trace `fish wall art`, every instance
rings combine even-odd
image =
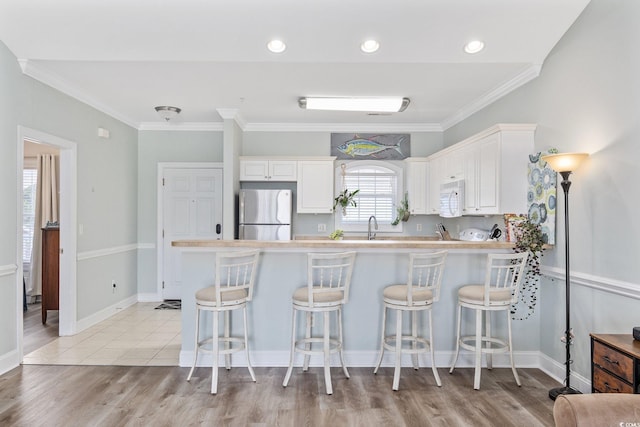
[[[331,133],[331,155],[337,157],[337,159],[354,160],[401,160],[410,156],[410,134],[369,134],[339,133]]]

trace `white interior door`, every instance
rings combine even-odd
[[[162,299],[181,299],[181,259],[179,250],[171,246],[171,241],[186,239],[222,239],[222,169],[191,168],[164,169],[163,184],[163,276]]]

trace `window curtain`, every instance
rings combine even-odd
[[[42,277],[41,273],[42,265],[42,228],[46,226],[48,222],[58,222],[59,215],[58,196],[59,191],[58,186],[58,156],[49,154],[39,154],[37,161],[38,174],[36,192],[34,235],[30,268],[31,288],[28,292],[31,296],[42,295]]]

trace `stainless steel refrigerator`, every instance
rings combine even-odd
[[[291,190],[244,189],[239,192],[239,227],[238,234],[240,240],[291,240],[292,196]]]

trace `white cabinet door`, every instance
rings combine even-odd
[[[240,181],[290,181],[295,182],[297,178],[297,160],[277,160],[258,159],[254,160],[240,160]]]
[[[240,160],[240,181],[267,181],[269,176],[269,162],[265,160]]]
[[[268,169],[269,171],[269,180],[276,181],[297,181],[297,161],[293,160],[270,160]]]
[[[481,139],[463,148],[465,169],[464,173],[465,181],[465,202],[464,213],[468,215],[476,215],[499,214],[499,185],[500,157],[500,135],[496,133]]]
[[[477,154],[478,158],[477,185],[477,205],[480,214],[500,214],[500,179],[499,172],[501,169],[500,161],[501,143],[499,134],[494,134],[480,141]]]
[[[333,161],[305,161],[298,161],[297,200],[297,213],[333,213],[333,186],[334,168]]]
[[[439,214],[440,204],[440,188],[443,181],[443,165],[442,158],[429,159],[428,166],[427,203],[426,210],[428,214]]]
[[[428,175],[428,163],[426,159],[411,158],[411,161],[407,161],[407,170],[406,189],[408,194],[409,206],[411,214],[427,214],[427,201],[428,193],[427,189],[429,176]]]

